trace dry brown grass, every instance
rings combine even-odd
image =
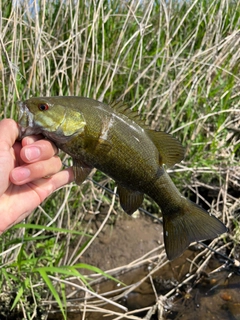
[[[239,260],[239,192],[240,188],[239,137],[240,114],[239,99],[240,76],[239,69],[240,52],[239,13],[240,3],[221,0],[208,2],[202,1],[133,1],[58,1],[33,1],[30,7],[28,1],[11,2],[2,0],[0,4],[0,113],[2,118],[7,117],[16,118],[16,101],[30,96],[67,95],[81,95],[109,102],[118,98],[123,98],[144,117],[151,127],[170,132],[180,139],[186,147],[186,159],[172,170],[174,180],[183,193],[194,198],[199,203],[206,206],[229,227],[230,233],[225,239],[224,246],[220,247],[222,237],[211,242],[208,247],[226,254],[226,259]],[[99,230],[120,211],[118,202],[107,190],[88,180],[81,188],[71,185],[65,187],[40,206],[26,222],[72,230],[89,231],[90,224],[81,224],[89,212],[97,216],[103,203],[108,207],[108,213]],[[27,313],[26,296],[30,295],[34,297],[32,316],[27,317],[33,319],[39,303],[45,307],[55,303],[44,300],[50,295],[43,292],[44,283],[41,278],[32,278],[26,271],[28,266],[25,260],[29,254],[29,261],[35,257],[31,252],[38,252],[36,239],[45,234],[44,230],[30,230],[22,228],[9,233],[1,239],[2,245],[1,261],[4,272],[1,277],[2,288],[9,290],[9,286],[20,288],[25,279],[31,279],[27,286],[29,290],[20,298],[20,309]],[[47,244],[42,239],[42,245],[50,248],[43,253],[51,258],[51,263],[45,259],[39,265],[74,265],[81,256],[85,246],[84,237],[80,238],[74,252],[68,252],[69,245],[75,236],[67,233],[63,241],[61,232],[54,232],[55,241]],[[78,305],[83,311],[83,320],[87,311],[107,312],[101,308],[102,296],[92,303],[85,284],[75,285],[74,278],[65,279],[58,275],[50,275],[54,285],[67,283],[86,292],[85,300]],[[115,270],[106,270],[111,274],[121,273],[131,268],[135,268],[147,262],[153,264],[154,268],[147,277],[157,268],[162,268],[166,262],[165,255],[149,259],[145,257]],[[214,252],[204,248],[197,258],[197,268],[189,270],[190,274],[185,281],[189,281],[195,272],[203,270]],[[93,178],[113,191],[113,182],[98,172]],[[134,290],[138,283],[114,293],[114,301]],[[20,260],[26,268],[21,267],[17,272],[13,261]],[[124,319],[140,319],[131,312],[127,312]],[[170,293],[156,301],[157,305],[162,306]],[[22,238],[32,235],[32,241],[23,243]],[[10,273],[16,274],[16,279],[6,280]],[[122,315],[115,311],[115,319],[121,319]],[[100,280],[101,275],[92,275]],[[12,245],[14,238],[18,243]],[[95,233],[91,242],[97,237]]]

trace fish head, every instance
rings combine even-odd
[[[65,103],[61,103],[61,97],[41,97],[39,98],[31,98],[27,100],[18,102],[19,112],[18,120],[19,128],[19,138],[20,140],[24,137],[29,135],[42,134],[45,136],[50,138],[55,141],[63,142],[67,140],[77,133],[82,132],[86,124],[82,113],[69,106]]]

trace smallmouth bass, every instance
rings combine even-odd
[[[71,156],[73,160],[73,168],[76,183],[80,185],[87,177],[94,167],[108,175],[117,182],[121,207],[130,215],[143,203],[144,193],[151,197],[161,209],[163,220],[164,240],[167,257],[171,260],[181,255],[191,242],[214,238],[227,231],[225,225],[219,220],[194,203],[182,196],[165,170],[165,166],[170,167],[184,158],[184,150],[180,142],[169,134],[148,129],[129,108],[121,102],[111,106],[92,99],[81,97],[46,97],[32,98],[19,103],[19,115],[20,139],[26,136],[40,133],[56,144],[56,146]]]

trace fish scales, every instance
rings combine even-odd
[[[86,123],[90,124],[85,127],[84,131],[81,135],[81,140],[77,135],[74,140],[69,141],[63,145],[57,143],[58,147],[70,154],[73,157],[78,157],[86,163],[106,173],[119,183],[134,190],[143,191],[138,188],[143,184],[149,184],[156,180],[159,174],[158,152],[155,146],[147,135],[142,137],[141,127],[129,130],[129,125],[133,125],[131,120],[127,119],[120,121],[118,114],[111,115],[103,109],[97,108],[95,118],[98,125],[93,124],[85,117]],[[131,134],[133,130],[135,134]],[[107,128],[107,136],[106,133],[106,126]]]
[[[163,220],[164,239],[167,256],[171,260],[182,254],[191,242],[215,237],[227,231],[223,223],[200,207],[181,195],[165,170],[165,166],[171,166],[182,160],[184,152],[180,143],[170,135],[163,132],[152,131],[146,128],[144,124],[121,103],[111,106],[92,99],[81,97],[41,97],[29,99],[19,103],[20,113],[19,112],[20,139],[28,135],[40,133],[52,141],[62,150],[72,157],[74,164],[73,168],[76,182],[81,185],[93,168],[97,168],[114,179],[117,183],[121,206],[128,214],[132,214],[142,203],[144,194],[148,195],[158,204],[161,209]]]

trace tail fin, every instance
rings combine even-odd
[[[187,199],[183,198],[183,205],[178,212],[170,214],[165,214],[163,209],[163,221],[164,237],[165,247],[168,259],[172,260],[182,254],[189,245],[192,242],[205,239],[211,239],[216,237],[221,234],[226,232],[227,230],[226,226],[219,220],[215,217],[210,215],[203,209],[194,203]]]

